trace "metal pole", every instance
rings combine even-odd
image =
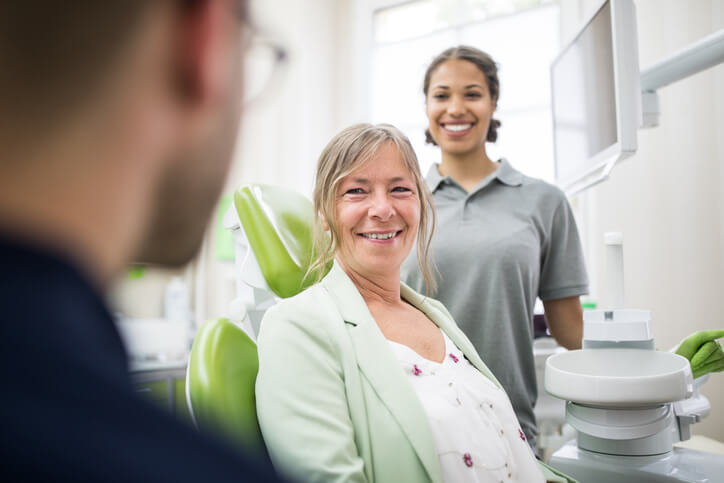
[[[642,71],[640,77],[641,91],[646,92],[655,91],[659,88],[721,63],[724,62],[724,28],[708,36]]]

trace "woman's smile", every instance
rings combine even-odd
[[[465,136],[472,132],[472,129],[476,123],[471,121],[462,122],[458,121],[450,121],[448,122],[441,122],[440,125],[442,129],[446,135],[453,138]]]
[[[386,242],[390,243],[393,239],[398,237],[402,232],[402,230],[395,230],[393,231],[379,232],[375,232],[359,233],[358,235],[363,237],[373,242],[380,243],[384,244]]]

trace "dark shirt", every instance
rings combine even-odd
[[[249,461],[220,443],[201,434],[139,398],[131,388],[125,351],[111,316],[100,294],[80,272],[64,259],[49,252],[0,237],[0,481],[101,481],[105,482],[186,481],[197,483],[204,481],[279,481],[266,461]]]

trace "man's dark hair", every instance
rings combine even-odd
[[[59,121],[71,109],[86,99],[100,86],[111,65],[131,35],[145,11],[154,2],[146,0],[74,0],[65,2],[53,0],[10,0],[0,2],[0,111],[2,127],[29,126],[39,129]]]

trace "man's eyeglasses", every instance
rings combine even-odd
[[[281,76],[282,68],[287,58],[287,54],[284,48],[250,28],[246,28],[244,36],[243,83],[243,102],[245,107],[258,101]]]

